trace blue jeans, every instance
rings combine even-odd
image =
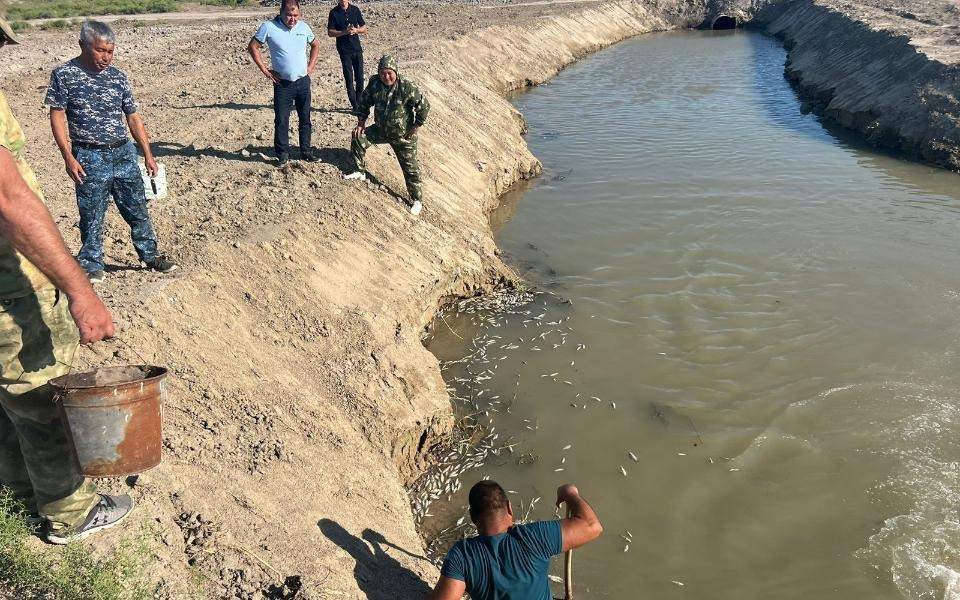
[[[289,123],[291,110],[295,105],[298,116],[300,152],[311,149],[312,128],[311,123],[311,80],[309,76],[305,76],[295,81],[281,80],[279,84],[274,84],[275,133],[274,141],[276,156],[289,155]]]
[[[108,199],[112,197],[122,217],[130,227],[132,240],[140,260],[149,263],[157,257],[157,242],[148,211],[142,177],[138,164],[138,154],[132,141],[115,149],[91,149],[74,146],[73,154],[86,173],[83,183],[76,186],[82,246],[77,258],[82,268],[89,272],[104,270],[102,241],[104,220],[108,206]]]

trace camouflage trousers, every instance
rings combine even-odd
[[[359,136],[352,141],[351,152],[358,171],[365,171],[364,158],[367,149],[374,144],[389,144],[394,151],[400,165],[411,201],[422,201],[422,180],[417,155],[417,141],[415,137],[410,140],[402,139],[389,139],[383,136],[378,125],[372,125],[366,129],[364,134]]]
[[[157,240],[147,208],[144,185],[138,162],[138,154],[132,141],[115,149],[93,149],[74,146],[73,154],[86,173],[83,183],[75,187],[80,219],[80,227],[82,246],[76,259],[87,272],[104,270],[102,241],[104,221],[111,195],[121,215],[130,227],[132,240],[140,260],[150,263],[157,255]]]
[[[0,482],[31,510],[48,519],[55,530],[79,525],[99,499],[92,484],[82,476],[55,404],[53,391],[48,381],[69,371],[78,347],[79,333],[69,312],[67,298],[54,288],[48,287],[27,296],[0,301],[0,432]]]

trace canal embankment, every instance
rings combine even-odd
[[[918,160],[956,171],[960,170],[960,8],[948,2],[890,3],[847,3],[828,0],[767,2],[751,16],[750,24],[782,40],[789,51],[785,74],[796,87],[808,110],[813,110],[829,122],[854,132],[872,145],[903,154]]]

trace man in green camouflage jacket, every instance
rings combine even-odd
[[[345,179],[365,179],[364,154],[372,144],[389,144],[396,154],[410,197],[412,214],[418,215],[422,209],[422,181],[417,156],[417,132],[426,120],[430,107],[429,103],[416,84],[408,78],[400,76],[395,59],[387,54],[380,59],[377,75],[372,77],[362,94],[357,107],[358,123],[353,132],[351,150],[356,168],[356,172],[345,175]],[[374,110],[375,124],[366,128],[366,123],[371,106]]]

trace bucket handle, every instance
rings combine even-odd
[[[114,337],[104,341],[114,341],[123,345],[123,347],[132,352],[136,357],[140,359],[143,365],[149,365],[150,363],[131,345],[119,337]],[[61,389],[56,391],[51,401],[55,405],[61,405],[63,400],[67,395],[67,391]],[[76,368],[74,362],[79,345],[71,357],[69,363],[57,360],[55,362],[66,367],[73,372]]]
[[[113,337],[103,341],[113,341],[123,346],[123,348],[128,350],[134,354],[139,359],[143,365],[150,365],[151,363],[144,358],[136,349],[122,338],[118,337]],[[76,357],[77,348],[75,349],[73,354],[68,362],[57,360],[55,362],[66,367],[71,371],[76,370],[76,365],[73,364]]]

